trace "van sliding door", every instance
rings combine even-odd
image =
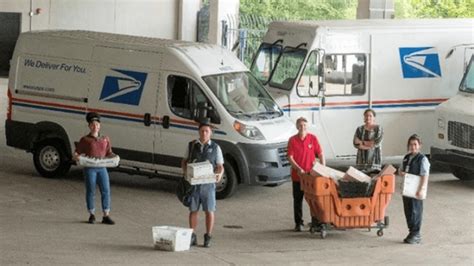
[[[121,165],[128,165],[141,168],[152,168],[153,160],[153,154],[156,136],[160,132],[155,130],[156,124],[156,107],[158,84],[158,75],[151,71],[152,65],[159,64],[160,54],[106,47],[95,47],[92,58],[96,61],[96,69],[92,77],[88,107],[90,111],[96,111],[102,115],[102,134],[110,136],[113,149],[121,158]]]

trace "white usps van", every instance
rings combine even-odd
[[[210,117],[214,130],[213,139],[221,146],[225,159],[225,176],[217,187],[217,198],[224,198],[232,195],[238,183],[257,185],[275,185],[289,180],[290,166],[286,158],[287,140],[296,130],[294,125],[283,112],[264,88],[238,59],[229,52],[214,45],[84,31],[45,31],[23,33],[19,38],[12,58],[8,89],[8,111],[6,123],[6,144],[33,153],[34,165],[41,175],[51,177],[65,174],[69,170],[75,143],[88,132],[84,114],[92,110],[102,115],[102,133],[111,137],[113,149],[121,158],[119,170],[153,176],[176,177],[181,176],[180,162],[190,141],[198,137],[198,124],[194,121],[198,113]]]
[[[474,44],[457,46],[448,54],[448,58],[456,53],[460,53],[465,59],[465,69],[463,77],[460,84],[458,93],[453,97],[439,105],[435,111],[436,117],[434,135],[435,140],[431,149],[431,160],[436,162],[445,164],[450,166],[454,175],[460,179],[465,180],[474,180]]]
[[[382,150],[384,161],[400,161],[399,156],[406,153],[406,141],[412,133],[420,134],[425,143],[423,152],[428,153],[433,139],[434,108],[456,93],[456,85],[462,74],[462,56],[455,55],[448,64],[443,56],[455,45],[461,43],[472,43],[474,38],[474,19],[427,19],[425,20],[361,20],[339,21],[277,22],[271,23],[251,67],[252,72],[266,87],[286,114],[293,119],[304,116],[313,123],[311,131],[318,136],[324,148],[326,157],[334,163],[347,159],[346,164],[355,159],[356,151],[352,143],[356,127],[363,124],[363,110],[372,107],[377,113],[376,122],[384,127],[384,136]]]

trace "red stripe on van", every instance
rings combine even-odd
[[[422,99],[400,100],[385,100],[373,101],[372,104],[390,104],[411,103],[419,103],[436,102],[440,102],[440,103],[447,100],[449,98],[435,98],[431,99]],[[349,106],[354,105],[358,105],[369,104],[369,102],[367,101],[351,101],[349,102],[328,102],[327,101],[326,106],[336,106],[347,105]],[[288,108],[288,107],[292,108],[303,107],[317,107],[321,105],[318,103],[306,103],[304,104],[292,104],[283,106],[283,108]]]
[[[10,88],[8,88],[7,93],[8,102],[7,113],[7,120],[11,120],[12,118],[12,96]]]

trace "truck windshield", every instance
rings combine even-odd
[[[461,91],[469,93],[474,93],[474,57],[471,57],[471,59],[467,70],[465,74],[460,86],[460,91]]]
[[[205,76],[203,79],[217,98],[231,115],[236,118],[244,120],[259,120],[270,119],[283,116],[283,112],[281,110],[261,84],[250,72],[240,72],[236,73],[229,73],[217,75]]]
[[[262,43],[251,67],[251,71],[254,76],[264,84],[267,83],[271,73],[272,72],[279,55],[280,55],[282,48],[280,45],[274,45],[267,43]]]
[[[273,87],[275,87],[286,90],[291,90],[297,78],[297,76],[305,58],[307,53],[307,49],[298,49],[289,47],[285,47],[276,65],[270,80],[269,84]]]

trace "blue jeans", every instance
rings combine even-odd
[[[410,234],[414,236],[420,236],[421,226],[422,222],[423,206],[423,200],[420,200],[408,197],[403,196],[404,212],[405,212],[406,220],[409,231]]]
[[[100,191],[101,195],[102,209],[105,213],[110,211],[110,191],[109,176],[106,167],[88,167],[83,169],[84,173],[86,190],[86,201],[88,210],[92,215],[95,211],[95,196],[96,184],[98,184]]]

